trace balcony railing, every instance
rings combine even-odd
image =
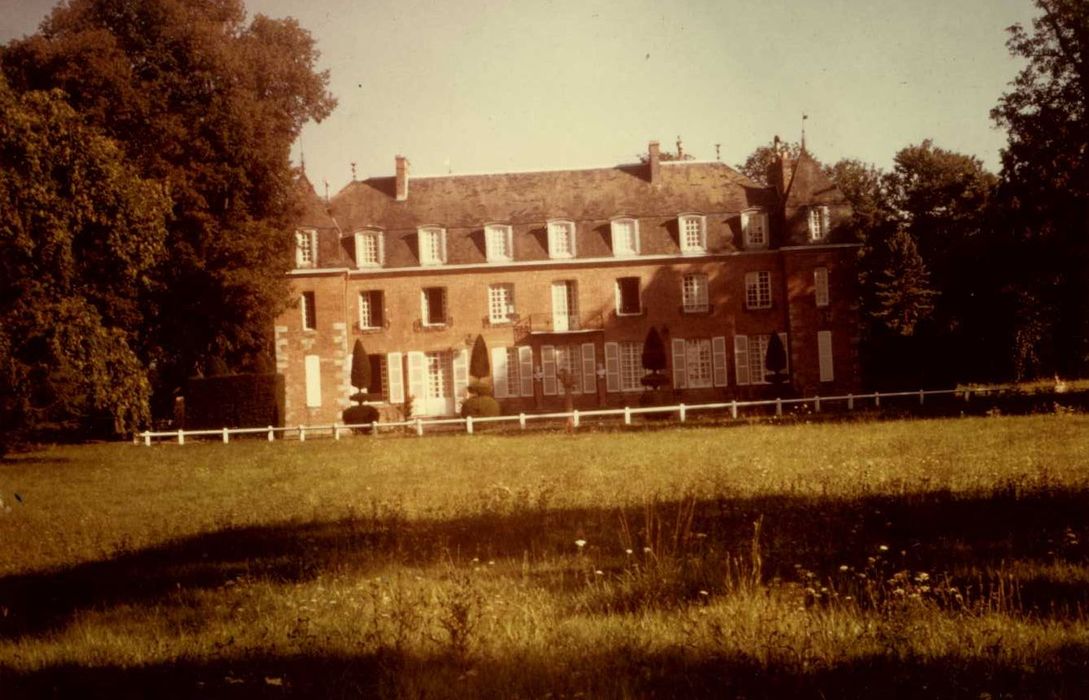
[[[514,325],[516,336],[522,337],[533,334],[559,334],[603,330],[605,325],[603,313],[584,314],[559,318],[547,313],[523,315]]]

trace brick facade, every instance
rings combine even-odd
[[[488,343],[497,374],[508,357],[511,371],[493,379],[505,413],[558,410],[566,403],[556,372],[567,360],[578,379],[573,404],[578,408],[638,405],[640,368],[633,368],[649,328],[657,328],[664,342],[678,399],[690,403],[771,396],[771,385],[754,382],[761,374],[759,350],[771,334],[785,334],[791,386],[776,391],[829,395],[858,389],[856,245],[839,239],[840,226],[851,211],[808,153],[774,165],[769,188],[756,184],[722,163],[656,162],[653,146],[648,164],[590,170],[410,179],[407,162],[399,158],[396,177],[353,182],[325,205],[304,182],[311,203],[299,227],[300,268],[290,272],[295,295],[313,294],[313,306],[304,311],[301,301],[282,313],[275,326],[276,363],[286,379],[288,424],[332,423],[348,404],[351,347],[358,337],[370,355],[383,357],[379,405],[385,418],[399,418],[410,395],[416,416],[455,413],[464,395],[469,351],[478,333]],[[561,259],[550,258],[549,223],[558,219],[574,223],[575,255]],[[621,217],[638,222],[638,254],[614,256],[611,222]],[[487,224],[510,226],[511,260],[488,263]],[[509,285],[514,314],[510,321],[493,322],[489,313],[489,286]],[[380,237],[380,265],[355,260],[357,232]],[[768,223],[764,243],[747,246],[742,217],[764,215]],[[638,308],[619,309],[619,278],[638,279]],[[698,215],[703,227],[698,251],[685,250],[684,215]],[[440,264],[422,264],[421,245],[445,254]],[[684,305],[685,276],[691,290],[707,288],[687,310]],[[361,327],[360,295],[366,293],[371,327]],[[424,314],[423,289],[445,290],[429,294],[434,324]],[[816,284],[827,280],[827,305],[818,306]],[[444,230],[441,248],[420,227]],[[574,301],[576,312],[557,319],[557,307]],[[769,284],[747,300],[746,277],[752,284]],[[824,226],[816,241],[809,226]]]

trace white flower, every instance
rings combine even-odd
[[[880,550],[878,551],[884,552],[888,551],[889,547],[886,545],[880,545],[878,549]]]
[[[582,539],[577,539],[579,540],[575,540],[575,544],[578,548],[582,548],[587,544],[586,540]]]

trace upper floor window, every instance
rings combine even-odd
[[[830,304],[829,283],[829,272],[827,268],[823,267],[814,268],[814,282],[815,302],[817,307],[826,307]]]
[[[749,272],[745,276],[745,290],[746,308],[751,309],[761,309],[772,308],[770,272],[766,271]]]
[[[827,237],[830,229],[830,215],[828,206],[813,206],[808,208],[808,229],[809,239],[811,242],[822,241]]]
[[[512,227],[508,225],[487,225],[485,229],[485,242],[487,261],[492,262],[504,262],[513,260],[513,244]]]
[[[678,219],[681,253],[697,253],[706,252],[706,217],[699,215],[681,215]]]
[[[298,230],[295,234],[296,246],[295,251],[296,267],[301,268],[310,268],[315,266],[317,262],[317,230]]]
[[[447,260],[446,239],[446,229],[435,227],[419,228],[418,236],[420,261],[421,265],[440,265],[445,264]]]
[[[576,256],[576,247],[575,224],[570,221],[550,221],[548,225],[548,234],[549,254],[551,258],[572,258]]]
[[[709,309],[708,292],[708,279],[706,274],[691,274],[683,276],[682,287],[682,300],[684,312],[689,313],[705,312]]]
[[[422,326],[442,326],[448,323],[446,296],[446,289],[442,287],[428,287],[422,289],[421,302]]]
[[[506,323],[511,321],[515,312],[514,299],[514,288],[512,284],[496,284],[489,286],[488,295],[489,321],[493,324]]]
[[[759,210],[751,210],[741,213],[741,224],[745,248],[750,249],[766,248],[768,244],[768,221],[766,212]]]
[[[623,218],[611,221],[612,243],[612,248],[615,256],[631,256],[638,255],[640,251],[638,220],[630,218]]]
[[[360,291],[359,302],[359,325],[361,330],[370,330],[384,327],[384,296],[381,290]]]
[[[370,267],[381,267],[384,262],[384,245],[382,233],[378,231],[369,230],[354,233],[355,257],[356,264],[358,268]]]
[[[316,330],[316,306],[315,293],[311,291],[301,293],[300,302],[301,325],[304,330]]]
[[[638,315],[642,312],[640,294],[640,277],[623,277],[616,280],[616,311],[618,315]]]

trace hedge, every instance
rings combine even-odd
[[[283,374],[237,374],[211,377],[194,377],[187,380],[185,395],[185,428],[190,429],[207,429],[245,427],[283,426],[285,411],[285,382]]]

